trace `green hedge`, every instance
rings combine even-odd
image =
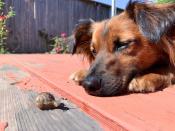
[[[157,3],[174,3],[175,1],[175,0],[157,0]]]

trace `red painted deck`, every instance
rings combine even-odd
[[[106,130],[119,130],[142,131],[175,131],[175,86],[169,87],[163,90],[154,93],[146,94],[132,94],[123,96],[109,97],[97,97],[86,94],[84,90],[79,86],[75,85],[73,82],[68,80],[70,74],[75,71],[88,66],[84,63],[83,65],[80,57],[78,57],[67,55],[42,55],[36,54],[34,55],[0,55],[0,65],[5,64],[11,64],[19,67],[24,70],[28,71],[31,75],[30,78],[26,78],[20,85],[26,88],[29,88],[40,91],[45,90],[40,86],[46,86],[55,93],[61,94],[62,96],[67,98],[77,105],[94,118],[99,121]],[[37,84],[42,82],[46,85]],[[11,74],[8,75],[12,77],[16,77]]]
[[[5,131],[5,129],[8,125],[8,123],[4,122],[0,122],[0,131]]]

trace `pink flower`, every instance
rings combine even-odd
[[[7,19],[6,18],[6,16],[0,16],[0,21]]]
[[[62,32],[64,33],[61,33],[61,37],[66,37],[66,33]]]
[[[63,50],[59,47],[56,47],[55,49],[56,53],[59,53]]]

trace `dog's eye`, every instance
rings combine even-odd
[[[124,49],[128,48],[129,44],[130,43],[122,42],[117,42],[116,44],[115,51],[119,52],[120,51],[124,50]]]
[[[135,43],[136,40],[129,40],[124,42],[116,41],[114,42],[115,46],[114,50],[118,52],[119,52],[127,48],[134,43]]]
[[[120,44],[116,46],[116,51],[121,51],[127,48],[129,46],[127,45]]]
[[[97,53],[95,49],[92,49],[91,52],[93,56],[96,56]]]

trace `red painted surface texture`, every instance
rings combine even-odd
[[[8,123],[4,122],[0,122],[0,131],[5,131],[5,129],[8,125]]]
[[[44,91],[48,90],[56,94],[60,94],[64,97],[66,97],[73,102],[83,110],[88,113],[97,120],[101,123],[106,130],[117,130],[146,131],[175,131],[175,103],[174,105],[175,97],[175,86],[169,87],[163,90],[154,93],[146,94],[133,94],[121,96],[111,97],[97,97],[88,95],[80,86],[75,85],[72,81],[68,80],[70,74],[75,71],[84,68],[88,68],[87,64],[82,64],[81,57],[74,57],[67,55],[42,55],[37,54],[33,55],[2,55],[0,64],[10,64],[15,65],[22,69],[27,71],[32,75],[29,77],[18,83],[24,88],[40,91]]]

